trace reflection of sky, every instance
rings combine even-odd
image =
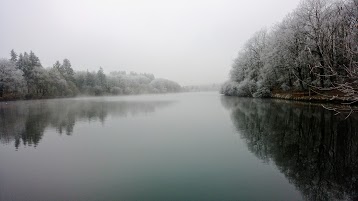
[[[223,108],[220,102],[220,96],[215,93],[188,93],[161,96],[157,101],[171,99],[176,103],[155,112],[123,118],[116,116],[109,116],[104,123],[98,122],[76,122],[72,136],[60,135],[53,129],[46,129],[42,139],[36,149],[29,147],[22,147],[15,151],[12,145],[0,145],[0,171],[1,177],[0,186],[6,185],[6,189],[0,187],[0,195],[7,198],[11,195],[18,200],[25,198],[29,200],[82,200],[186,200],[291,200],[295,198],[300,201],[300,194],[287,180],[274,165],[264,163],[248,151],[246,143],[239,137],[234,129],[228,111]],[[137,101],[141,101],[142,97],[138,97]]]

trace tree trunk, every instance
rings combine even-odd
[[[323,89],[324,87],[324,70],[325,64],[322,52],[320,48],[321,47],[317,47],[317,51],[319,58],[320,65],[321,65],[319,70],[319,74],[320,84]]]

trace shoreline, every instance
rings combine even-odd
[[[148,93],[130,94],[119,94],[117,95],[111,94],[95,95],[81,94],[73,96],[68,96],[50,97],[45,97],[27,98],[20,98],[4,99],[0,98],[0,103],[11,102],[19,101],[23,101],[42,100],[47,100],[58,99],[77,98],[84,98],[103,97],[112,97],[129,96],[148,95],[170,94],[183,93],[188,93],[186,92],[167,92],[165,93]]]
[[[312,104],[323,105],[335,105],[343,108],[347,108],[352,107],[356,109],[358,109],[358,100],[351,97],[334,96],[322,95],[315,94],[310,96],[307,94],[303,92],[283,93],[285,92],[274,92],[268,97],[257,97],[239,96],[224,94],[220,93],[224,96],[231,97],[245,98],[260,99],[268,99],[279,100],[290,101],[300,103]]]
[[[307,95],[302,95],[300,94],[298,95],[294,93],[273,93],[270,98],[276,99],[280,99],[289,100],[306,102],[317,103],[321,103],[340,104],[348,104],[353,103],[351,104],[352,105],[357,105],[358,103],[358,102],[351,103],[355,101],[354,99],[350,97],[334,96],[314,95],[309,96]]]

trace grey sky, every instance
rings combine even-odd
[[[199,84],[222,82],[226,80],[233,60],[247,39],[255,32],[264,27],[269,27],[278,22],[298,5],[299,0],[208,0],[179,0],[175,1],[153,0],[149,1],[141,0],[124,0],[118,1],[108,0],[0,0],[0,57],[8,57],[11,49],[20,52],[33,50],[40,58],[44,67],[52,66],[55,61],[69,58],[75,70],[98,70],[100,65],[108,72],[116,70],[121,70],[153,73],[157,77],[167,78],[178,82],[182,85]]]

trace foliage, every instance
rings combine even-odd
[[[25,80],[23,76],[23,72],[19,69],[17,69],[15,63],[11,61],[5,59],[1,59],[0,62],[0,97],[6,97],[10,99],[17,98],[21,97],[23,93],[26,88],[26,85]]]
[[[270,31],[262,30],[256,33],[246,44],[234,62],[230,74],[230,81],[222,86],[222,93],[226,95],[264,97],[269,96],[271,90],[298,91],[306,91],[310,90],[325,91],[335,91],[340,95],[345,96],[353,100],[358,101],[358,13],[358,5],[357,1],[350,0],[342,1],[335,0],[331,1],[325,0],[305,0],[290,14],[280,23],[272,28]]]
[[[71,63],[68,59],[64,59],[62,63],[58,61],[51,67],[47,68],[43,68],[39,58],[31,50],[30,54],[26,52],[18,54],[12,49],[10,55],[10,60],[4,59],[0,60],[0,100],[27,98],[69,97],[79,95],[111,95],[130,94],[153,93],[158,93],[177,92],[181,91],[181,86],[175,82],[164,79],[156,79],[153,74],[131,72],[128,74],[124,71],[113,72],[106,76],[102,67],[96,72],[83,71],[75,72],[72,67]]]

